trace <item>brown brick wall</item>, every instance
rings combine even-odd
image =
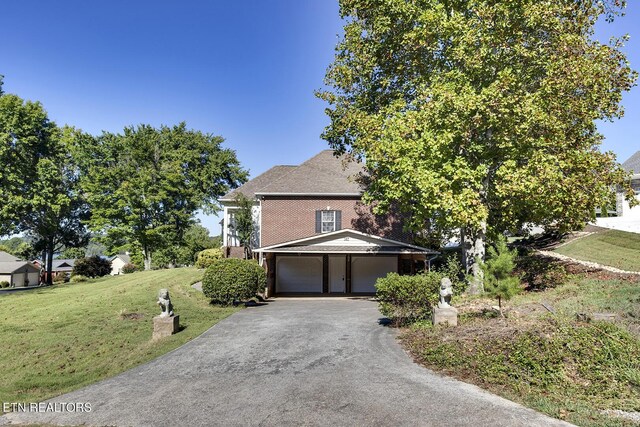
[[[411,235],[402,231],[402,225],[398,215],[374,216],[370,208],[361,204],[360,199],[352,198],[327,198],[299,197],[295,198],[277,197],[265,197],[262,201],[262,214],[261,245],[266,246],[308,237],[315,235],[315,210],[342,210],[342,229],[349,228],[375,235],[405,242],[412,243]]]

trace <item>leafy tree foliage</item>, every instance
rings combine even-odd
[[[29,241],[21,237],[15,236],[11,238],[6,240],[0,240],[0,250],[11,254],[23,260],[31,260],[37,258],[39,255]]]
[[[601,153],[598,148],[602,140],[595,122],[622,117],[621,96],[634,85],[636,78],[620,48],[625,38],[604,44],[594,40],[594,25],[601,15],[613,19],[624,8],[624,2],[558,0],[553,2],[526,0],[516,2],[429,0],[340,0],[340,14],[346,21],[344,38],[337,44],[335,60],[328,69],[325,82],[331,89],[317,94],[331,105],[327,111],[331,121],[323,135],[332,148],[365,161],[372,180],[365,196],[368,201],[379,201],[378,210],[385,211],[393,202],[410,215],[408,227],[416,231],[446,234],[462,229],[466,268],[474,273],[473,290],[482,290],[482,272],[476,260],[484,258],[485,237],[533,223],[563,231],[577,229],[594,218],[596,207],[608,205],[612,197],[611,188],[622,184],[631,198],[630,188],[612,153]]]
[[[87,242],[88,235],[82,222],[88,217],[88,208],[77,185],[78,173],[68,149],[69,136],[75,131],[68,128],[61,129],[49,120],[40,102],[24,101],[16,95],[3,94],[0,98],[0,165],[11,165],[0,170],[0,199],[4,201],[0,207],[0,234],[25,233],[36,252],[46,254],[47,271],[51,271],[53,254],[64,247],[84,246]]]
[[[210,236],[208,229],[199,224],[194,224],[185,231],[182,239],[176,239],[174,234],[169,233],[170,237],[154,257],[154,265],[161,266],[193,265],[199,252],[211,248],[215,248],[215,239]]]
[[[111,264],[109,260],[98,256],[93,256],[91,257],[83,258],[76,261],[73,270],[73,275],[79,275],[93,278],[94,277],[101,277],[110,274],[111,270]]]
[[[486,292],[490,295],[498,299],[500,312],[502,315],[502,300],[508,300],[521,291],[519,276],[514,276],[513,272],[516,266],[517,251],[508,249],[504,236],[496,240],[495,246],[489,246],[487,253],[487,260],[481,264],[484,274],[485,281],[484,286]]]
[[[62,259],[75,259],[84,258],[86,254],[86,250],[83,248],[66,248],[61,252],[60,257]]]
[[[177,246],[184,241],[185,233],[193,225],[195,212],[201,209],[206,212],[216,211],[218,207],[217,198],[246,180],[247,174],[240,166],[234,151],[220,147],[223,141],[221,137],[187,129],[185,123],[176,126],[155,128],[148,125],[125,128],[123,134],[104,133],[96,138],[78,138],[75,151],[82,160],[82,187],[92,208],[90,228],[103,236],[110,249],[135,242],[140,246],[143,256],[145,269],[150,269],[152,253],[169,246]]]
[[[244,247],[244,255],[245,259],[250,259],[252,255],[252,249],[255,230],[253,215],[253,202],[242,193],[238,193],[235,198],[237,208],[234,212],[233,222],[229,225],[235,232],[238,238],[240,245]]]

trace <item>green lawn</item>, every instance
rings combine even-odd
[[[202,277],[202,271],[190,268],[135,273],[76,284],[57,285],[52,287],[0,296],[0,334],[1,340],[0,402],[31,402],[46,399],[114,375],[172,350],[192,339],[238,309],[212,306],[204,296],[189,286]],[[183,330],[176,334],[156,342],[151,341],[153,325],[152,318],[161,312],[156,303],[159,288],[168,288]]]
[[[605,230],[607,231],[598,232],[585,237],[574,240],[565,245],[555,249],[555,252],[577,259],[594,262],[630,271],[640,271],[640,234],[614,230]]]

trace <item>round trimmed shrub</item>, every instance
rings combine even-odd
[[[86,276],[82,275],[74,275],[70,278],[70,282],[72,283],[76,283],[85,282],[89,279]]]
[[[122,274],[128,274],[136,272],[138,269],[136,265],[132,263],[126,263],[122,268],[121,270]]]
[[[206,249],[198,253],[196,262],[195,264],[196,268],[207,268],[215,261],[223,258],[223,253],[222,248],[212,248],[210,249]]]
[[[398,324],[404,324],[415,321],[428,319],[439,300],[439,293],[440,281],[445,274],[433,271],[418,274],[414,276],[402,276],[396,273],[389,273],[385,278],[379,278],[376,282],[376,295],[381,313]]]
[[[222,304],[228,305],[238,301],[243,301],[254,297],[258,292],[262,292],[266,285],[266,275],[264,269],[259,266],[255,261],[232,258],[215,259],[206,270],[203,277],[202,284],[202,288],[205,295],[213,301]]]
[[[8,288],[10,285],[11,284],[7,281],[0,281],[0,288]]]

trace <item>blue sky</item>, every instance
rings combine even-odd
[[[43,103],[51,119],[60,124],[70,124],[97,135],[103,130],[118,132],[125,126],[146,123],[157,125],[186,121],[189,127],[225,137],[227,146],[236,151],[241,162],[255,176],[276,164],[298,164],[328,146],[318,137],[328,122],[324,112],[325,105],[312,92],[321,87],[325,70],[331,61],[342,23],[339,19],[337,1],[327,0],[141,1],[112,0],[104,2],[83,1],[7,0],[0,7],[0,73],[5,76],[4,90]],[[602,149],[614,151],[622,162],[640,148],[637,132],[640,121],[640,95],[637,87],[624,97],[625,119],[600,126],[607,139]],[[630,1],[626,17],[599,27],[598,38],[628,33],[632,36],[625,48],[633,67],[640,70],[640,3]],[[219,232],[218,219],[201,217],[202,223],[214,233]]]

